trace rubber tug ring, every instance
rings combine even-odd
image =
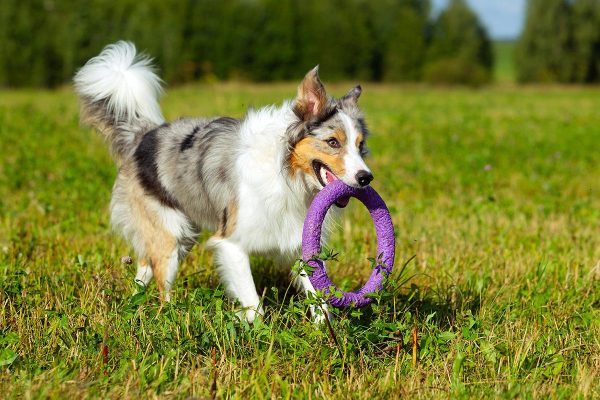
[[[356,307],[363,307],[371,303],[372,299],[366,295],[377,293],[382,289],[383,281],[392,271],[395,254],[395,244],[394,229],[389,210],[380,196],[372,187],[356,188],[347,185],[340,180],[336,180],[324,187],[314,198],[308,210],[303,228],[302,249],[302,259],[314,270],[309,275],[309,279],[315,289],[321,291],[329,304],[337,308]],[[336,287],[327,274],[324,261],[318,258],[321,251],[321,231],[323,222],[329,209],[336,201],[346,199],[350,197],[358,198],[366,207],[369,211],[375,226],[377,238],[377,263],[365,285],[357,291],[351,292],[345,292]]]

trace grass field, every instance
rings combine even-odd
[[[599,398],[600,394],[600,90],[596,88],[491,88],[479,91],[366,85],[361,100],[372,130],[370,163],[376,178],[373,184],[390,207],[397,232],[396,269],[386,291],[367,309],[339,313],[332,325],[335,334],[309,321],[306,302],[290,289],[286,271],[276,271],[267,259],[253,259],[253,271],[268,314],[253,326],[235,323],[233,305],[223,295],[208,251],[200,243],[183,264],[172,303],[160,306],[155,286],[134,296],[134,266],[120,263],[130,249],[108,226],[108,202],[115,171],[104,144],[92,131],[79,127],[76,99],[68,89],[56,92],[34,91],[0,92],[0,351],[0,398],[137,398],[141,397],[333,398]],[[163,103],[166,116],[223,114],[241,116],[245,108],[278,101],[295,93],[295,85],[231,85],[191,86],[170,90]],[[330,243],[340,254],[339,261],[328,265],[336,283],[349,290],[364,281],[370,271],[367,257],[375,256],[374,230],[365,209],[351,202]],[[417,337],[416,363],[413,359],[413,333]],[[334,86],[331,92],[340,96],[346,87]]]

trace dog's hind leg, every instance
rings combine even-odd
[[[208,243],[210,247],[214,249],[214,255],[217,266],[217,270],[225,287],[226,293],[231,299],[235,299],[239,301],[243,309],[237,314],[245,319],[252,324],[257,314],[264,315],[251,272],[248,253],[238,244],[226,238],[212,237]]]
[[[170,295],[171,289],[174,283],[179,265],[178,249],[176,247],[162,246],[159,245],[150,250],[150,257],[153,274],[156,279],[161,296],[166,301],[170,301]]]
[[[136,236],[140,238],[144,246],[137,246],[138,258],[138,267],[135,279],[136,282],[145,286],[149,284],[152,278],[155,278],[162,299],[166,301],[170,301],[170,291],[174,283],[179,264],[180,247],[177,242],[177,238],[172,235],[159,225],[156,220],[152,221],[143,220],[145,221],[138,221],[143,227],[136,232]]]
[[[158,211],[156,218],[151,220],[149,226],[146,226],[143,231],[144,239],[144,249],[145,257],[149,262],[153,275],[156,280],[162,298],[166,301],[170,301],[170,293],[174,283],[180,262],[185,256],[189,249],[189,242],[193,236],[188,228],[187,219],[178,211],[171,209],[159,208],[161,209],[150,211]]]
[[[111,202],[111,220],[114,226],[120,229],[133,245],[138,257],[138,269],[136,275],[136,281],[146,286],[154,276],[162,298],[166,301],[170,301],[170,290],[174,282],[180,261],[187,252],[188,247],[195,235],[186,218],[181,211],[166,206],[146,194],[137,181],[125,175],[120,175],[115,185]]]
[[[140,259],[138,262],[137,272],[136,273],[135,282],[146,287],[149,284],[153,277],[152,267],[151,266],[147,259]]]

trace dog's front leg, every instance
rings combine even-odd
[[[298,272],[292,272],[293,280],[294,285],[300,290],[304,292],[306,296],[314,296],[316,292],[313,286],[308,277],[308,275],[304,269],[303,269]],[[313,322],[319,324],[325,322],[325,317],[331,320],[332,316],[328,309],[328,305],[324,302],[320,302],[322,303],[310,305],[310,311]]]
[[[245,318],[250,324],[254,321],[256,314],[263,315],[263,312],[258,294],[257,294],[250,267],[249,257],[246,251],[238,244],[228,239],[218,238],[211,238],[209,244],[214,249],[215,259],[217,265],[217,269],[228,296],[239,301],[242,307],[238,315]]]
[[[302,292],[307,297],[314,296],[316,292],[308,277],[307,272],[303,269],[298,270],[294,264],[294,261],[297,255],[281,254],[274,258],[275,265],[280,268],[290,268],[292,265],[291,275],[292,283],[298,292]],[[317,304],[313,304],[309,306],[309,310],[313,323],[320,324],[325,321],[325,316],[331,320],[332,316],[328,309],[328,305],[324,302]]]

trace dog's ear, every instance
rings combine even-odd
[[[301,83],[298,88],[298,94],[294,106],[294,110],[301,120],[306,121],[317,118],[323,114],[327,104],[327,95],[324,87],[318,76],[318,65],[308,72]]]
[[[362,93],[362,89],[360,85],[356,85],[358,86],[353,87],[346,95],[341,98],[341,101],[346,104],[357,105],[358,101],[358,99]]]

